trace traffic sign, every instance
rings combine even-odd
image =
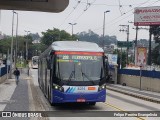
[[[117,42],[118,46],[119,47],[127,47],[127,41],[119,41]],[[133,42],[128,42],[128,47],[132,47],[133,46]]]

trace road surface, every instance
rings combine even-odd
[[[104,103],[98,103],[94,106],[90,106],[85,104],[65,104],[58,106],[55,107],[50,105],[49,103],[43,94],[38,85],[38,82],[37,69],[30,69],[30,73],[31,77],[27,77],[27,70],[22,70],[22,75],[20,79],[20,84],[16,85],[14,78],[6,81],[2,84],[0,84],[0,111],[49,111],[51,112],[47,113],[53,117],[40,118],[42,119],[49,120],[67,120],[74,119],[79,120],[83,119],[96,120],[146,120],[160,120],[160,118],[158,117],[123,117],[123,114],[120,113],[122,112],[129,114],[130,114],[134,111],[138,111],[143,114],[143,111],[150,111],[153,113],[157,111],[160,111],[160,104],[150,102],[146,101],[136,98],[119,93],[113,91],[107,90],[106,102]],[[24,118],[22,119],[28,120],[33,118]],[[105,117],[103,116],[108,116],[111,115],[112,117]],[[17,117],[13,119],[17,120]],[[59,117],[54,117],[54,116],[58,116]],[[73,117],[75,118],[70,118]],[[1,117],[0,120],[2,119]]]

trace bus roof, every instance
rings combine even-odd
[[[79,51],[94,52],[104,52],[102,48],[101,48],[95,43],[90,42],[78,41],[55,41],[57,42],[53,42],[51,46],[53,50],[58,51]]]

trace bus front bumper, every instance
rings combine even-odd
[[[106,90],[102,90],[97,92],[87,93],[64,93],[57,90],[53,90],[52,93],[53,93],[52,96],[52,103],[61,103],[76,102],[105,102],[106,98]]]

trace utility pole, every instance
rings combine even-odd
[[[148,65],[151,65],[151,46],[152,34],[153,30],[152,32],[152,26],[150,26],[149,31],[149,45],[148,58]]]
[[[18,13],[17,12],[13,12],[17,15],[17,19],[16,30],[16,39],[15,43],[16,43],[15,56],[15,67],[17,62],[17,58],[18,46]]]
[[[12,33],[11,46],[11,50],[10,63],[10,76],[8,77],[12,78],[12,68],[13,58],[12,60],[13,54],[13,37],[14,23],[14,10],[11,12],[13,12],[12,21]]]
[[[105,41],[104,43],[105,39],[104,41],[105,31],[105,13],[107,13],[111,11],[109,10],[105,11],[104,13],[103,26],[103,49],[104,51],[104,47]]]
[[[136,62],[137,58],[136,54],[137,50],[137,46],[138,36],[138,31],[139,29],[138,24],[135,29],[136,30],[136,34],[134,44],[134,64],[138,63]],[[135,22],[129,21],[127,22],[129,23],[133,23]],[[133,27],[133,29],[134,29],[134,28]]]
[[[137,62],[137,58],[136,54],[137,50],[138,38],[138,31],[141,30],[148,30],[150,29],[146,28],[136,26],[136,28],[132,28],[136,30],[136,34],[135,43],[135,48],[134,52],[135,58],[135,66]]]
[[[26,61],[28,61],[28,42],[29,38],[28,40],[28,34],[30,31],[26,31],[25,29],[25,32],[27,32],[27,36],[26,43]]]
[[[126,58],[126,63],[128,66],[128,58],[129,44],[129,25],[118,25],[124,27],[126,29],[122,29],[118,30],[121,32],[126,32],[127,34],[127,45]]]

